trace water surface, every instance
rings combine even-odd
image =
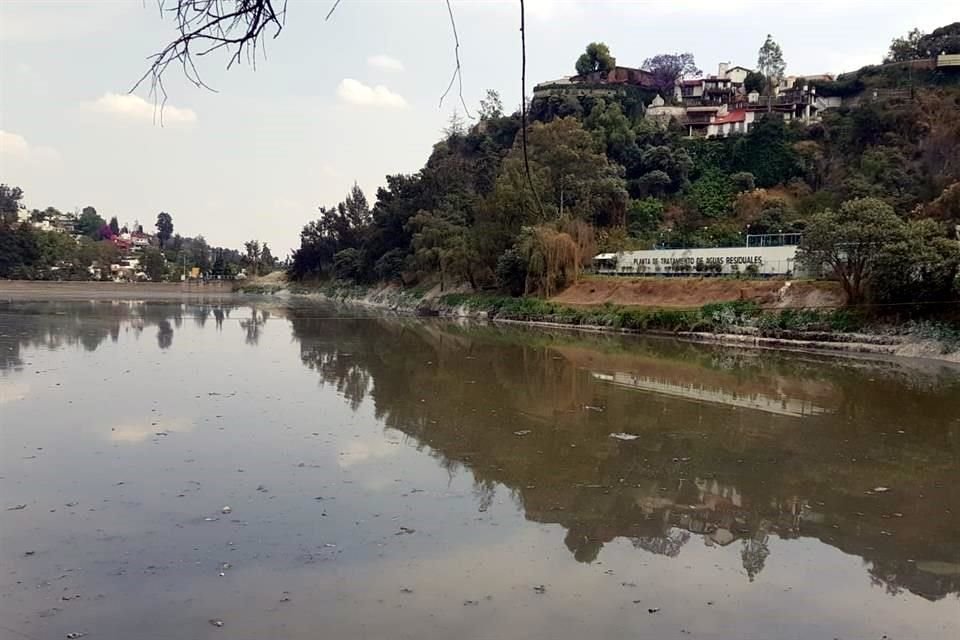
[[[0,638],[61,638],[76,631],[100,638],[553,638],[949,638],[960,630],[960,375],[938,365],[827,359],[813,355],[728,350],[674,342],[346,314],[322,306],[53,301],[0,303]]]

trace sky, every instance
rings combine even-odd
[[[165,79],[168,98],[161,123],[148,90],[129,91],[148,67],[147,59],[174,36],[172,20],[162,17],[155,0],[1,0],[0,5],[0,181],[23,188],[28,209],[54,206],[68,212],[91,204],[105,217],[152,227],[160,210],[172,214],[176,232],[186,236],[203,235],[211,244],[239,248],[246,239],[265,240],[279,257],[298,246],[301,227],[316,216],[318,206],[338,203],[356,181],[372,203],[385,175],[419,171],[457,105],[454,93],[439,103],[453,70],[453,37],[444,0],[342,0],[328,22],[323,20],[334,0],[289,0],[285,27],[253,68],[246,64],[226,69],[226,55],[211,54],[199,60],[202,78],[214,91],[193,86],[172,66]],[[960,19],[960,7],[947,1],[807,0],[800,2],[744,0],[626,2],[527,0],[528,95],[535,83],[572,74],[573,63],[589,41],[605,41],[621,65],[640,66],[645,58],[664,52],[692,52],[701,70],[715,74],[719,61],[754,67],[758,49],[769,32],[782,47],[789,74],[837,73],[880,61],[891,39],[916,26],[925,31]],[[519,2],[451,0],[460,39],[464,98],[472,113],[488,88],[499,91],[508,110],[520,104]]]

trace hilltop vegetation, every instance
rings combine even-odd
[[[806,126],[771,116],[761,118],[748,133],[724,138],[688,138],[678,125],[661,126],[643,117],[644,92],[631,87],[611,96],[551,96],[531,102],[527,155],[523,154],[520,113],[506,114],[495,91],[481,103],[478,120],[468,126],[455,115],[419,173],[388,176],[372,207],[357,186],[341,204],[321,210],[320,218],[304,228],[289,271],[294,279],[338,279],[357,282],[468,283],[475,289],[497,289],[512,294],[551,294],[570,283],[595,252],[664,246],[742,245],[745,233],[802,232],[816,224],[820,246],[847,242],[841,230],[867,226],[871,235],[856,258],[859,271],[847,284],[850,302],[923,299],[938,300],[957,296],[957,230],[960,212],[960,91],[953,77],[915,87],[912,95],[868,100],[824,112],[821,121]],[[607,47],[591,45],[575,66],[587,72],[616,64]],[[852,264],[830,262],[837,277]],[[811,245],[808,259],[826,261]],[[912,268],[911,257],[920,256],[920,267]]]

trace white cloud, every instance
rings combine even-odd
[[[404,64],[398,59],[385,55],[381,54],[368,57],[367,62],[369,66],[379,69],[389,71],[404,71]]]
[[[167,125],[181,125],[194,123],[197,119],[196,113],[190,109],[177,107],[170,105],[156,105],[138,96],[131,94],[106,93],[90,105],[94,110],[105,114],[125,119]]]
[[[346,78],[341,81],[337,89],[337,96],[343,101],[355,105],[394,108],[403,108],[407,106],[406,100],[400,95],[393,92],[383,85],[379,85],[372,87],[366,85],[354,79]]]
[[[25,138],[17,134],[0,130],[0,156],[3,160],[5,167],[7,162],[25,165],[38,165],[47,166],[60,162],[60,154],[51,147],[31,145]]]

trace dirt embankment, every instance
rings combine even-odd
[[[721,278],[653,278],[587,277],[552,298],[554,302],[579,306],[611,304],[622,306],[665,308],[699,308],[705,304],[741,300],[749,300],[767,308],[834,307],[843,305],[843,292],[837,283],[813,281],[758,280],[741,280]]]

